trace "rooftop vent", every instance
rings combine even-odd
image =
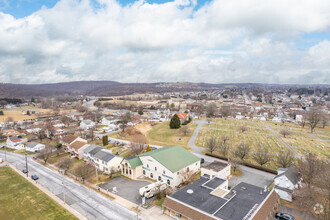
[[[242,186],[244,187],[241,187],[242,190],[246,190],[246,187]]]
[[[193,194],[193,190],[192,189],[188,189],[187,192],[189,194]]]

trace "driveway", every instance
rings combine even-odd
[[[119,176],[99,186],[102,188],[111,192],[113,189],[113,187],[117,187],[117,195],[126,199],[138,205],[142,205],[142,200],[140,195],[139,193],[139,189],[145,186],[150,184],[151,183],[146,181],[130,180]],[[152,201],[156,199],[153,197],[149,199],[146,199],[146,203],[148,204]]]
[[[199,132],[206,123],[207,125],[207,121],[205,120],[197,120],[192,122],[195,123],[198,125],[191,137],[188,143],[188,146],[196,153],[202,154],[202,150],[205,148],[198,147],[194,144]]]

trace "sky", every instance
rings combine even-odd
[[[316,84],[330,84],[330,0],[176,0],[172,1],[162,0],[133,1],[125,0],[0,0],[0,83],[49,83],[86,80],[112,80],[122,82],[178,82],[237,83]]]

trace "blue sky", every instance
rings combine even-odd
[[[330,0],[324,0],[200,0],[178,0],[174,1],[158,0],[150,0],[143,2],[124,0],[117,1],[113,0],[0,0],[0,54],[0,82],[37,83],[82,80],[114,80],[126,82],[182,81],[224,83],[236,82],[277,83],[330,83]]]
[[[34,12],[39,10],[44,6],[48,8],[52,8],[59,1],[55,0],[0,0],[0,11],[10,14],[15,17],[17,18],[21,18],[30,15]],[[164,0],[148,0],[145,2],[152,3],[161,4],[170,1]],[[197,0],[196,10],[200,7],[206,3],[204,2],[209,2],[209,0],[199,0],[198,2]],[[120,4],[125,5],[133,3],[135,1],[129,0],[119,0]],[[98,5],[97,1],[92,1],[92,4]]]

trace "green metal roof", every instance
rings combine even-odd
[[[174,146],[170,147],[165,147],[150,151],[143,154],[139,155],[139,157],[148,156],[150,156],[160,163],[172,172],[176,172],[189,165],[198,161],[200,161],[200,158],[191,153],[182,147],[180,146]],[[141,164],[141,160],[139,160]]]
[[[133,158],[126,158],[127,162],[130,164],[131,168],[134,168],[142,165],[142,163],[139,157],[135,157]]]

